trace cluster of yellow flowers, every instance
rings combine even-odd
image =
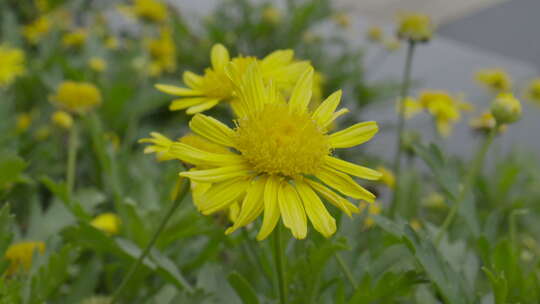
[[[25,70],[25,56],[24,52],[20,49],[11,47],[4,44],[0,44],[0,88],[9,86],[18,76],[24,74]]]
[[[378,180],[382,174],[374,170],[336,158],[333,154],[334,150],[356,146],[370,140],[378,130],[377,122],[369,121],[356,124],[344,130],[330,133],[328,128],[340,116],[347,113],[347,109],[337,109],[341,96],[341,91],[334,92],[312,111],[309,106],[313,93],[314,70],[308,62],[295,60],[292,50],[278,50],[262,59],[241,56],[231,59],[227,50],[221,45],[214,45],[211,54],[212,68],[208,68],[203,76],[188,72],[184,73],[184,81],[189,88],[158,84],[158,89],[170,94],[182,96],[171,104],[171,110],[187,109],[188,114],[196,114],[189,123],[193,134],[174,141],[158,133],[151,133],[152,137],[140,141],[152,144],[145,149],[145,153],[157,153],[160,159],[177,159],[189,165],[192,169],[179,173],[194,182],[192,186],[195,205],[205,215],[227,210],[233,223],[225,232],[229,234],[253,221],[263,213],[262,225],[257,238],[263,240],[271,233],[281,217],[284,226],[290,229],[294,237],[301,239],[306,237],[308,219],[323,236],[330,237],[336,230],[336,222],[323,203],[321,196],[348,215],[359,212],[358,206],[348,201],[346,196],[372,203],[376,197],[353,180],[352,176],[370,180]],[[227,100],[235,115],[233,128],[209,116],[199,113]]]

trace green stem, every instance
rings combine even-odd
[[[76,123],[74,122],[72,126],[69,131],[68,148],[68,156],[66,172],[66,179],[67,189],[68,195],[71,200],[75,182],[76,163],[78,143],[78,132]]]
[[[457,199],[452,206],[443,223],[435,239],[435,244],[438,245],[452,223],[456,216],[462,201],[465,200],[466,196],[468,192],[473,183],[475,177],[481,170],[483,166],[484,160],[488,150],[494,139],[498,129],[498,125],[492,129],[481,146],[478,150],[475,157],[465,178],[464,184],[459,192]]]
[[[408,97],[410,85],[412,66],[413,56],[415,48],[415,41],[409,41],[408,45],[405,65],[402,84],[401,88],[399,105],[398,110],[398,122],[396,136],[396,153],[394,159],[394,173],[396,177],[396,186],[393,195],[392,203],[390,207],[390,215],[393,216],[396,212],[399,199],[398,197],[401,189],[401,161],[403,149],[402,147],[403,143],[403,137],[405,129],[405,111],[404,100]]]
[[[350,271],[349,267],[347,266],[344,260],[340,254],[338,253],[340,252],[336,252],[335,255],[335,257],[343,273],[348,280],[349,282],[352,286],[354,290],[356,289],[358,285],[354,277]]]
[[[186,195],[189,191],[189,180],[185,179],[183,184],[176,199],[173,203],[165,216],[161,222],[158,228],[154,233],[150,241],[142,253],[134,264],[130,268],[128,272],[114,293],[110,304],[112,304],[116,302],[121,294],[122,291],[130,280],[132,276],[136,273],[142,262],[150,252],[157,240],[163,230],[171,217],[184,199]]]
[[[273,244],[275,264],[277,275],[279,295],[279,304],[287,304],[287,287],[285,273],[285,256],[282,248],[281,235],[281,227],[279,222],[273,233]]]
[[[257,268],[258,268],[260,273],[262,273],[267,282],[271,287],[271,277],[269,277],[267,272],[265,270],[262,263],[261,262],[260,257],[257,253],[252,240],[249,236],[248,230],[244,227],[242,230],[242,234],[245,239],[246,248],[247,248],[246,256],[251,259],[255,260],[255,264]]]

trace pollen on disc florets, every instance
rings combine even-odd
[[[266,104],[263,110],[249,115],[237,121],[236,135],[236,147],[250,164],[254,167],[255,171],[268,174],[278,174],[286,176],[293,176],[301,174],[313,174],[323,165],[325,156],[331,153],[327,135],[321,129],[311,118],[308,113],[291,113],[287,104]]]

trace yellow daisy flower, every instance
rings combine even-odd
[[[377,202],[369,203],[362,201],[359,206],[360,212],[366,212],[366,216],[364,222],[364,229],[368,229],[374,226],[375,225],[375,221],[373,219],[371,215],[377,215],[381,214],[382,210],[382,209],[381,205]]]
[[[494,68],[492,69],[483,69],[478,71],[475,75],[475,79],[481,84],[490,90],[494,92],[505,92],[511,89],[512,84],[511,79],[507,72],[502,69],[498,68]]]
[[[150,76],[158,76],[165,72],[173,72],[176,68],[176,47],[173,39],[171,30],[167,28],[163,28],[160,32],[160,37],[157,39],[150,40],[147,46],[151,59],[150,68]]]
[[[65,34],[62,38],[62,45],[67,48],[79,48],[83,46],[86,42],[87,36],[88,38],[88,33],[86,29],[77,29]]]
[[[120,225],[121,223],[120,219],[116,214],[112,213],[102,213],[94,218],[90,223],[90,225],[110,235],[118,234]]]
[[[307,110],[312,94],[313,69],[308,67],[296,84],[287,103],[273,83],[265,84],[264,75],[257,64],[252,64],[244,74],[233,66],[230,70],[231,79],[239,79],[234,84],[239,110],[246,115],[237,118],[233,129],[211,117],[200,114],[195,115],[189,123],[191,130],[198,135],[233,152],[225,154],[207,152],[184,143],[176,142],[170,145],[168,152],[184,162],[199,166],[205,166],[210,169],[185,171],[179,174],[196,182],[210,183],[211,187],[204,194],[199,207],[203,214],[208,215],[227,208],[241,199],[240,211],[233,226],[225,232],[229,234],[253,221],[264,211],[264,217],[257,239],[262,240],[270,234],[281,217],[285,226],[290,229],[294,237],[302,240],[307,234],[307,218],[311,221],[315,229],[328,238],[336,231],[336,223],[320,199],[320,195],[349,215],[358,212],[358,208],[332,189],[352,198],[374,202],[375,196],[355,182],[350,175],[370,180],[380,179],[381,174],[374,170],[332,157],[333,149],[347,148],[359,145],[371,139],[378,130],[376,122],[371,121],[356,124],[344,130],[328,134],[328,126],[337,118],[346,113],[346,108],[336,111],[341,95],[341,90],[328,97],[314,112]]]
[[[535,78],[528,83],[526,90],[525,96],[530,100],[540,105],[540,78]]]
[[[133,11],[138,17],[144,20],[152,22],[160,22],[164,21],[167,17],[167,6],[163,3],[159,1],[153,0],[135,0],[134,2]]]
[[[45,244],[40,241],[26,241],[13,244],[9,246],[5,254],[5,258],[10,262],[10,264],[6,271],[7,275],[11,275],[15,273],[21,269],[24,271],[28,271],[31,267],[33,256],[36,251],[41,254],[43,254],[45,250]]]
[[[25,56],[24,52],[20,49],[11,47],[5,44],[0,44],[0,88],[9,86],[17,77],[22,75],[25,71]]]
[[[107,63],[103,58],[99,57],[91,57],[88,61],[88,66],[93,70],[97,72],[102,72],[106,70],[107,68]]]
[[[71,128],[73,124],[73,120],[72,116],[68,113],[64,111],[55,111],[51,116],[51,120],[53,124],[61,128],[67,129]]]
[[[437,130],[442,136],[447,136],[451,133],[453,124],[457,123],[461,118],[461,111],[468,111],[472,110],[472,106],[470,103],[464,102],[445,91],[431,90],[422,91],[418,101],[422,106],[425,109],[434,117]]]
[[[41,41],[44,36],[49,32],[51,27],[51,23],[48,17],[44,16],[41,16],[31,23],[23,27],[22,32],[23,35],[28,42],[32,44],[36,44]]]
[[[67,111],[82,114],[86,113],[90,111],[101,104],[102,100],[101,94],[98,88],[91,83],[83,82],[65,81],[60,84],[55,95],[50,96],[50,101],[58,107]]]
[[[415,116],[419,113],[424,109],[423,105],[417,100],[412,97],[408,97],[403,100],[404,112],[405,118],[409,119]],[[398,100],[396,104],[396,111],[400,112],[399,111],[400,101]]]
[[[434,26],[430,19],[427,15],[415,13],[406,13],[398,15],[398,20],[399,18],[398,25],[397,36],[401,39],[416,42],[427,42],[432,38],[434,30]]]
[[[247,57],[239,56],[231,60],[227,49],[222,44],[217,44],[212,47],[211,54],[212,67],[206,69],[203,76],[187,71],[183,75],[183,82],[190,88],[178,87],[170,85],[160,84],[156,85],[156,88],[163,92],[173,95],[180,96],[180,98],[174,100],[170,105],[170,111],[187,109],[186,114],[194,114],[205,111],[212,108],[222,101],[233,101],[231,105],[235,111],[239,111],[233,100],[233,86],[232,81],[226,74],[225,68],[229,63],[237,69],[244,72],[250,64],[257,62],[264,77],[265,81],[272,81],[278,89],[290,90],[302,72],[310,64],[306,61],[298,61],[294,60],[294,52],[291,50],[279,50],[270,54],[263,59],[259,61],[254,57]],[[236,113],[241,115],[244,113]]]

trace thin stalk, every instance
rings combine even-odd
[[[393,195],[392,203],[390,207],[390,215],[393,216],[397,209],[397,205],[399,200],[398,196],[401,189],[401,165],[403,137],[405,129],[405,111],[404,100],[408,97],[410,85],[412,66],[413,56],[415,48],[415,41],[409,41],[408,46],[402,84],[401,88],[398,115],[398,122],[396,134],[396,153],[394,159],[394,173],[396,177],[396,186]]]
[[[466,175],[464,184],[459,193],[457,198],[442,224],[441,228],[436,236],[435,240],[435,244],[438,245],[449,227],[452,223],[456,216],[462,201],[464,200],[474,180],[474,178],[479,172],[483,166],[484,160],[488,150],[494,139],[498,129],[498,125],[492,129],[477,152],[474,158],[467,175]]]
[[[344,260],[340,254],[338,253],[340,252],[336,252],[335,255],[335,257],[337,261],[340,268],[347,279],[352,286],[354,291],[356,289],[358,285],[354,277],[350,271],[349,267],[347,266]]]
[[[285,274],[285,257],[284,252],[282,247],[281,236],[281,227],[278,223],[273,233],[273,244],[275,264],[277,276],[278,283],[279,299],[279,304],[287,304],[287,286]]]
[[[117,302],[120,295],[122,291],[130,280],[132,276],[136,273],[142,262],[148,255],[158,239],[158,238],[173,214],[180,205],[189,191],[189,180],[185,179],[183,184],[176,199],[173,203],[157,229],[154,233],[150,241],[137,260],[130,268],[128,272],[114,293],[110,304]]]
[[[78,134],[77,125],[75,121],[69,131],[68,146],[68,155],[66,173],[66,179],[67,191],[70,199],[71,199],[74,187],[75,181],[76,164],[78,144]]]

